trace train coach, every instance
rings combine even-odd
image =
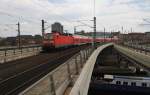
[[[92,38],[87,36],[77,35],[73,35],[74,42],[73,45],[80,45],[92,43]]]

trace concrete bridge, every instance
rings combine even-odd
[[[87,95],[91,93],[93,93],[93,84],[99,84],[99,81],[101,81],[100,83],[104,80],[100,80],[103,79],[107,78],[112,81],[111,82],[105,81],[105,83],[109,84],[113,87],[118,81],[118,77],[122,76],[121,77],[119,81],[123,84],[125,76],[131,77],[129,78],[133,80],[125,80],[128,81],[124,84],[130,87],[132,85],[128,85],[128,83],[134,82],[137,78],[140,79],[139,78],[146,82],[145,79],[146,77],[148,80],[149,76],[150,57],[148,54],[149,52],[145,53],[145,52],[138,51],[132,48],[129,48],[111,43],[110,43],[103,45],[94,50],[92,48],[80,51],[81,52],[75,55],[63,64],[61,65],[53,71],[46,75],[41,79],[32,85],[22,92],[21,91],[20,95]],[[139,81],[137,82],[143,84],[140,80],[136,80]],[[119,87],[123,87],[125,86],[121,85],[119,85]],[[101,83],[101,86],[107,87],[105,86]],[[148,85],[146,89],[150,89],[148,87]],[[142,93],[142,89],[140,93]],[[140,86],[139,84],[138,89]]]

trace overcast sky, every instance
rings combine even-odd
[[[64,25],[65,30],[69,30],[67,31],[71,33],[73,32],[73,26],[80,25],[80,23],[75,22],[78,20],[89,20],[93,19],[93,0],[0,0],[0,36],[16,36],[17,34],[16,28],[17,29],[16,23],[19,21],[21,24],[21,34],[41,34],[41,19],[45,19],[47,23],[46,22],[46,27],[50,25],[55,22],[55,21],[60,22]],[[116,30],[114,31],[120,30],[123,25],[126,31],[130,30],[132,26],[135,32],[141,32],[150,31],[150,26],[147,25],[143,26],[139,24],[148,24],[142,20],[150,18],[150,0],[96,0],[96,7],[97,27],[97,31],[102,31],[104,26],[105,28],[106,26],[106,31]],[[92,31],[92,29],[88,27],[78,27],[77,31],[83,29],[87,31],[87,32]],[[89,25],[93,25],[93,22],[89,21],[83,21]],[[50,29],[48,29],[47,32],[50,32]]]

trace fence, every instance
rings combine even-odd
[[[41,50],[41,46],[39,45],[35,45],[37,46],[28,46],[19,48],[13,47],[15,48],[1,48],[0,51],[0,63],[3,63],[18,59],[30,56],[38,54]]]

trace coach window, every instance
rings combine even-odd
[[[131,86],[136,86],[136,82],[131,82]]]
[[[123,85],[128,85],[128,82],[123,82]]]
[[[120,81],[116,81],[116,84],[120,85],[122,83]]]
[[[147,87],[147,84],[146,83],[142,83],[142,87]]]

